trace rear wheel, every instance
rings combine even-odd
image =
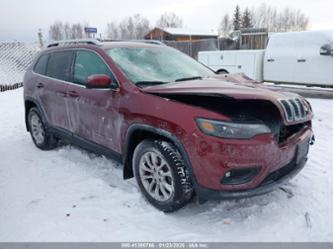
[[[28,116],[28,120],[29,128],[33,142],[39,148],[43,150],[50,150],[56,147],[57,145],[57,139],[51,134],[46,130],[44,122],[38,109],[34,107],[30,109]]]
[[[189,174],[181,155],[179,152],[171,143],[160,140],[145,140],[139,144],[135,150],[133,159],[134,171],[139,186],[143,194],[150,203],[157,208],[165,212],[172,212],[177,210],[186,205],[193,195],[193,190]]]

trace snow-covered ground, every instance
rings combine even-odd
[[[25,132],[22,89],[0,93],[0,241],[333,241],[333,100],[311,100],[315,113],[314,128],[317,140],[315,146],[311,148],[310,159],[305,169],[282,190],[278,190],[264,196],[247,199],[218,202],[211,201],[201,205],[195,202],[176,213],[165,214],[156,210],[145,201],[139,191],[134,180],[123,181],[121,166],[108,159],[91,154],[71,146],[65,146],[49,152],[40,151],[33,144],[29,134]]]

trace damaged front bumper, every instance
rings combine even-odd
[[[286,181],[299,172],[303,166],[307,158],[309,146],[313,141],[313,133],[311,127],[307,127],[291,136],[283,144],[278,144],[271,135],[261,135],[249,140],[233,140],[217,139],[213,137],[197,138],[187,147],[190,158],[191,169],[194,177],[193,184],[196,189],[197,194],[204,199],[210,199],[219,196],[222,198],[244,197],[266,193],[273,189],[283,181]]]
[[[200,200],[209,200],[214,199],[216,200],[221,199],[225,199],[244,198],[261,195],[265,194],[277,189],[285,184],[300,172],[305,165],[307,161],[307,155],[300,158],[298,157],[299,151],[298,151],[293,159],[290,163],[278,170],[274,172],[267,176],[261,184],[257,187],[253,189],[244,190],[236,191],[219,191],[202,187],[203,186],[197,186],[196,192]]]

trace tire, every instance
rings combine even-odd
[[[29,130],[33,141],[36,146],[37,147],[42,150],[50,150],[54,149],[57,145],[57,140],[52,134],[47,131],[45,123],[42,118],[42,116],[40,112],[37,108],[34,107],[29,110],[28,116],[28,120]]]
[[[228,71],[224,69],[221,69],[216,72],[218,74],[229,74],[229,72]]]
[[[135,149],[133,158],[134,172],[137,182],[141,191],[145,197],[153,206],[162,211],[167,213],[176,211],[186,205],[191,199],[193,195],[193,189],[188,170],[181,155],[174,145],[168,142],[160,140],[149,140],[149,139],[141,142]]]

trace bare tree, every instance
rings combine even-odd
[[[139,14],[135,14],[133,17],[133,21],[135,26],[135,38],[138,39],[143,39],[145,35],[149,32],[151,28],[150,29],[150,24],[149,20],[143,17]]]
[[[123,19],[119,24],[115,21],[113,21],[107,24],[107,28],[106,33],[108,39],[121,39],[123,40],[136,39],[136,40],[145,38],[144,37],[144,35],[148,33],[150,29],[150,25],[149,20],[143,17],[139,14],[135,14],[135,15]]]
[[[133,18],[131,17],[130,16],[127,20],[126,24],[125,22],[125,26],[127,29],[127,37],[128,35],[127,39],[136,39],[134,31],[135,29],[133,21]]]
[[[71,27],[69,23],[67,22],[64,26],[64,39],[71,39],[72,33]]]
[[[78,24],[73,24],[71,28],[72,30],[71,39],[82,39],[84,36],[84,29],[80,23],[76,23]]]
[[[129,39],[130,34],[129,33],[128,29],[126,28],[128,28],[127,21],[125,18],[124,20],[120,22],[119,27],[120,40],[121,39]]]
[[[219,34],[222,36],[226,36],[231,32],[232,28],[232,23],[230,17],[228,13],[226,13],[223,17],[219,27]]]
[[[64,23],[60,21],[57,21],[49,27],[49,40],[53,41],[67,39],[80,39],[84,37],[85,35],[83,25],[79,23],[74,24]]]
[[[116,21],[112,21],[107,24],[106,35],[108,39],[116,40],[120,39],[119,29],[119,25]]]
[[[183,22],[181,18],[174,13],[172,12],[167,12],[163,14],[162,14],[158,21],[157,20],[156,26],[162,28],[180,28],[183,26]]]
[[[54,41],[59,40],[65,39],[64,38],[63,32],[64,26],[63,28],[63,23],[59,21],[56,21],[55,23],[50,26],[49,31],[49,39]]]
[[[251,13],[254,28],[260,28],[265,27],[271,32],[282,32],[299,31],[306,30],[309,24],[309,18],[303,13],[299,10],[289,9],[291,8],[286,8],[282,11],[278,11],[274,8],[263,3],[260,7],[252,10]]]

